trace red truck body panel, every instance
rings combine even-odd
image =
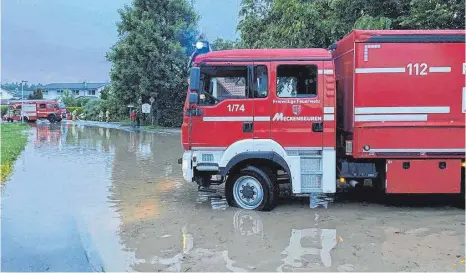
[[[409,162],[409,169],[407,164],[405,167],[402,165],[408,163],[404,160],[388,160],[387,165],[387,177],[386,182],[387,186],[386,191],[388,193],[460,193],[461,188],[460,186],[461,174],[459,166],[461,165],[461,160],[457,159],[442,160],[413,160]],[[444,169],[439,168],[439,164],[443,163],[446,165]]]
[[[433,156],[448,156],[456,158],[464,158],[465,140],[465,110],[462,105],[465,73],[465,45],[464,40],[465,30],[407,31],[362,31],[353,32],[338,42],[334,53],[338,91],[338,110],[337,127],[353,137],[353,157],[358,158],[392,157]],[[364,150],[364,146],[371,148],[367,151]]]

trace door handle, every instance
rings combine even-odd
[[[242,128],[244,133],[245,132],[253,132],[253,122],[244,122]]]
[[[323,122],[313,122],[312,125],[312,131],[315,132],[323,132]]]

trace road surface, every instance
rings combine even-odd
[[[30,130],[29,143],[17,162],[11,179],[2,187],[1,260],[2,271],[429,271],[464,271],[465,237],[465,221],[464,210],[441,204],[410,207],[340,199],[325,208],[310,209],[307,199],[286,199],[272,212],[252,212],[228,207],[222,194],[199,193],[196,186],[184,183],[177,160],[182,154],[179,137],[177,133],[134,132],[110,128],[99,128],[70,123],[37,125]]]

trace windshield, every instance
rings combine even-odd
[[[203,91],[206,96],[202,101],[203,104],[214,104],[219,101],[229,98],[245,98],[247,95],[246,89],[247,77],[247,66],[203,66],[201,69],[201,82]]]

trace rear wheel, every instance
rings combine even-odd
[[[278,187],[268,169],[262,169],[252,166],[248,166],[237,173],[229,176],[226,182],[226,188],[225,190],[226,198],[230,206],[236,206],[244,209],[268,211],[274,209],[276,205],[278,197]]]

